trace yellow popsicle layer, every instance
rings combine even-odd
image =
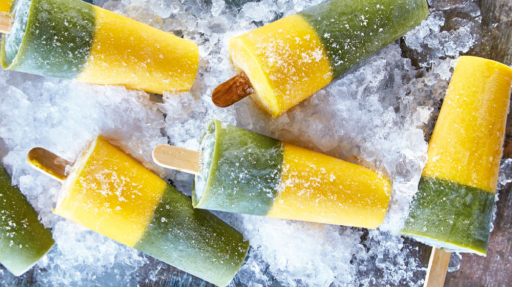
[[[255,90],[252,97],[262,108],[275,117],[297,104],[332,81],[332,73],[327,55],[318,36],[311,26],[300,15],[293,15],[256,29],[249,33],[231,39],[229,43],[230,56],[237,70],[246,72]]]
[[[138,89],[153,93],[161,94],[165,91],[180,92],[190,90],[195,78],[198,68],[199,54],[197,45],[191,41],[179,38],[173,35],[151,27],[93,5],[95,13],[95,32],[90,54],[83,72],[76,79],[83,82],[108,85],[122,85],[131,89]]]
[[[360,227],[371,228],[377,228],[383,221],[387,211],[391,193],[391,185],[388,179],[369,169],[331,157],[302,148],[283,143],[284,155],[279,195],[275,200],[272,207],[267,215],[272,217]]]
[[[0,12],[8,13],[10,12],[11,4],[11,0],[1,0],[0,3]]]
[[[498,176],[507,115],[509,108],[509,100],[512,83],[512,69],[500,63],[476,57],[464,56],[459,59],[451,81],[438,119],[431,139],[428,154],[429,159],[423,172],[423,176],[441,179],[477,188],[491,192],[495,192]]]
[[[65,196],[59,203],[54,211],[57,214],[126,245],[133,247],[142,237],[167,186],[166,182],[133,159],[99,136],[91,145],[89,149],[75,166],[74,170],[68,178],[65,187]]]

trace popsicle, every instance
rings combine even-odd
[[[210,123],[201,143],[201,151],[197,152],[165,145],[158,145],[153,152],[153,159],[160,165],[196,174],[192,196],[193,205],[197,208],[314,222],[371,228],[377,228],[382,222],[387,212],[391,190],[390,181],[385,177],[369,169],[258,134],[214,120]]]
[[[194,43],[79,0],[17,0],[11,11],[14,23],[2,40],[1,63],[4,69],[60,78],[71,79],[94,84],[111,85],[120,85],[132,89],[161,94],[165,91],[188,91],[191,87],[197,72],[199,59],[198,48]]]
[[[63,183],[63,194],[54,211],[57,214],[128,246],[132,247],[191,274],[217,285],[224,286],[231,281],[244,261],[249,245],[240,233],[208,211],[194,209],[190,198],[182,194],[169,184],[101,137],[97,137],[83,153]],[[29,160],[35,167],[46,166],[42,171],[51,170],[58,172],[53,166],[48,169],[48,163],[54,164],[55,160],[42,160],[43,156],[30,151]],[[60,163],[61,167],[70,163]]]
[[[429,145],[427,162],[420,181],[417,193],[411,205],[409,216],[401,233],[427,244],[450,251],[468,252],[486,256],[503,143],[512,82],[512,68],[490,60],[475,57],[463,56],[459,60],[454,72]]]
[[[18,188],[12,185],[10,177],[2,166],[0,166],[0,263],[16,276],[20,276],[27,271],[42,257],[49,251],[54,244],[50,230],[45,228],[38,220],[38,215]]]
[[[250,94],[256,103],[274,117],[278,116],[299,103],[368,57],[394,41],[416,26],[429,15],[426,0],[332,0],[287,17],[237,37],[232,38],[229,42],[230,57],[239,75],[217,87],[213,92],[212,99],[215,104],[222,107],[230,105]]]

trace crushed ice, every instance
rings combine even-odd
[[[169,267],[106,238],[53,215],[50,208],[55,205],[59,184],[29,167],[25,156],[32,147],[42,146],[72,161],[89,140],[98,134],[106,135],[147,166],[169,179],[183,192],[190,195],[192,176],[176,171],[163,171],[151,163],[151,149],[158,144],[168,143],[197,150],[207,123],[213,118],[368,167],[388,175],[393,180],[393,194],[389,212],[383,225],[377,231],[222,213],[215,213],[242,232],[251,242],[251,251],[235,280],[237,284],[249,286],[267,286],[271,284],[286,286],[400,285],[417,286],[422,285],[425,270],[418,257],[418,248],[396,234],[402,224],[410,200],[415,192],[426,158],[427,143],[424,138],[431,131],[458,55],[468,51],[479,36],[480,11],[474,1],[453,6],[444,6],[434,1],[429,18],[403,38],[411,54],[423,54],[418,67],[402,55],[402,50],[396,42],[277,119],[271,119],[260,111],[249,98],[225,109],[216,108],[209,98],[214,87],[235,74],[228,58],[227,43],[229,38],[322,2],[318,0],[271,1],[193,0],[126,0],[116,1],[94,0],[97,5],[194,41],[199,45],[201,58],[199,74],[191,93],[165,94],[163,103],[157,104],[146,94],[115,87],[103,87],[9,72],[0,71],[0,89],[4,92],[0,102],[0,133],[6,153],[3,162],[16,183],[38,211],[44,224],[52,227],[57,245],[36,267],[33,279],[44,285],[91,285],[104,286],[161,280]],[[464,17],[447,22],[443,12],[449,9],[459,9]],[[505,162],[499,184],[511,182],[510,163]],[[7,284],[19,281],[7,272],[0,270],[0,280]],[[191,277],[173,270],[178,282],[191,282]],[[460,260],[451,264],[451,271],[457,270]]]

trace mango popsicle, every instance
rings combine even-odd
[[[131,89],[137,89],[160,94],[166,91],[180,92],[189,90],[193,83],[197,72],[199,59],[198,48],[192,41],[179,38],[173,35],[79,0],[18,0],[11,10],[15,18],[10,34],[4,35],[2,40],[1,63],[4,69],[60,78],[71,79],[94,84],[111,85],[121,85]]]
[[[292,145],[214,120],[209,125],[201,144],[200,160],[201,166],[195,178],[192,199],[195,208],[216,210],[286,219],[371,228],[377,228],[382,222],[387,212],[391,190],[391,184],[387,178],[366,168]],[[155,162],[169,166],[160,160],[159,147],[154,150]]]
[[[259,28],[253,31],[231,39],[229,43],[230,56],[237,71],[247,77],[244,81],[253,88],[252,98],[266,111],[274,117],[283,113],[317,91],[372,54],[380,50],[400,37],[424,20],[429,15],[426,0],[334,0],[313,7]],[[230,97],[221,84],[214,92],[212,99],[218,106],[225,106],[234,103],[238,98],[224,104],[224,100]]]
[[[207,211],[194,209],[190,199],[136,161],[99,136],[82,155],[63,184],[63,194],[54,211],[57,214],[126,245],[134,248],[200,278],[220,286],[225,286],[231,281],[244,261],[249,245],[240,233]]]
[[[49,251],[54,244],[50,230],[45,228],[42,223],[39,222],[37,213],[29,203],[19,189],[11,184],[11,180],[4,168],[0,166],[0,263],[6,267],[10,272],[17,276],[21,275],[27,271],[42,257]]]
[[[486,255],[503,143],[512,82],[512,68],[493,61],[475,57],[463,56],[459,60],[453,75],[431,139],[428,151],[428,161],[422,175],[417,193],[411,205],[409,216],[401,233],[433,246],[451,251],[475,253],[481,255]]]

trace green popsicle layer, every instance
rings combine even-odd
[[[412,29],[428,16],[428,6],[425,0],[363,0],[357,1],[333,0],[313,7],[299,13],[313,28],[319,37],[328,56],[334,79],[338,77],[361,61],[385,47]]]
[[[70,79],[74,78],[81,73],[85,65],[92,46],[95,28],[95,13],[92,5],[79,0],[20,0],[16,2],[15,17],[12,33],[3,37],[0,61],[4,69],[25,72],[33,74]]]
[[[412,237],[427,244],[457,252],[470,252],[485,255],[487,248],[489,237],[490,225],[495,198],[495,194],[476,188],[444,180],[426,177],[421,178],[419,188],[411,206],[409,216],[401,233],[407,236]]]
[[[202,142],[202,149],[203,175],[196,176],[192,199],[195,208],[209,209],[256,215],[266,215],[270,209],[278,192],[281,175],[281,168],[283,160],[283,149],[280,141],[220,122],[216,120],[212,120],[209,125],[205,136]]]
[[[225,286],[231,281],[239,269],[244,260],[249,247],[249,242],[244,240],[242,234],[206,210],[193,209],[190,199],[170,185],[168,185],[159,204],[156,209],[150,222],[143,236],[134,248],[198,277],[203,278],[219,286]]]
[[[21,275],[29,269],[43,256],[49,251],[54,244],[50,230],[46,229],[38,220],[38,215],[17,187],[11,185],[11,180],[4,168],[0,166],[0,263],[4,265],[10,272],[17,276]]]

